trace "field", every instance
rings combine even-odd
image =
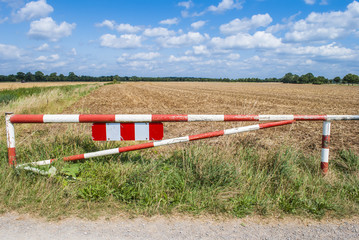
[[[104,86],[78,102],[71,108],[67,109],[65,113],[120,114],[328,114],[332,115],[341,114],[358,114],[359,104],[358,98],[359,94],[359,87],[324,85],[298,85],[274,83],[182,83],[149,83],[125,83],[118,85]],[[240,140],[245,141],[254,141],[269,148],[276,144],[283,145],[296,146],[303,150],[311,152],[320,152],[322,129],[322,122],[298,122],[292,126],[266,130],[247,134]],[[333,122],[331,132],[332,146],[334,150],[351,148],[359,153],[359,121],[354,122]],[[183,136],[245,125],[256,124],[251,122],[243,123],[165,123],[165,138]]]
[[[297,122],[292,125],[243,134],[104,157],[76,163],[55,162],[58,173],[54,178],[8,168],[6,164],[7,152],[3,133],[1,142],[0,199],[1,212],[14,210],[49,217],[78,216],[91,218],[125,213],[132,215],[147,215],[180,213],[185,215],[209,214],[239,217],[250,215],[272,216],[297,215],[317,218],[330,217],[345,218],[359,215],[359,122],[333,122],[331,136],[330,171],[325,178],[319,173],[322,127],[322,122]],[[78,86],[67,90],[53,89],[35,95],[21,97],[1,106],[2,111],[12,111],[20,113],[148,114],[358,114],[359,104],[357,100],[359,90],[358,86],[330,85],[301,85],[270,83],[228,83],[139,82],[106,85]],[[28,162],[101,150],[114,147],[134,144],[133,142],[103,143],[93,142],[90,136],[91,124],[55,124],[41,125],[17,124],[16,130],[18,162]],[[235,127],[256,124],[252,122],[213,123],[165,123],[165,138],[184,136]]]

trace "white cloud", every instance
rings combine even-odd
[[[214,12],[223,12],[227,10],[234,9],[241,9],[242,7],[242,2],[240,2],[237,0],[235,0],[235,2],[232,0],[223,0],[217,5],[219,6],[210,5],[212,6],[208,7],[208,10]]]
[[[141,47],[141,36],[139,36],[132,34],[125,34],[118,37],[115,35],[109,34],[105,34],[100,37],[101,42],[100,45],[105,47],[116,48],[122,48],[124,49]]]
[[[256,29],[260,27],[265,27],[269,25],[272,21],[272,20],[271,16],[267,13],[266,14],[262,14],[254,15],[249,19],[242,19],[242,20],[237,18],[226,24],[221,25],[220,27],[220,31],[225,34],[235,34],[241,32],[247,32],[247,31]]]
[[[116,24],[115,21],[111,20],[105,20],[101,23],[94,24],[96,25],[94,26],[101,27],[107,27],[111,29],[114,29]]]
[[[44,51],[49,49],[49,45],[46,43],[43,44],[37,48],[35,49],[38,51]]]
[[[138,52],[140,53],[132,54],[131,55],[127,53],[121,54],[123,55],[116,60],[119,62],[125,62],[127,60],[142,60],[147,61],[152,60],[159,57],[160,55],[160,53],[156,52]]]
[[[184,8],[188,9],[193,6],[193,4],[192,0],[188,0],[190,1],[179,2],[178,5],[179,6],[186,7]]]
[[[111,29],[115,29],[119,32],[135,33],[141,30],[141,27],[137,26],[135,26],[125,23],[117,24],[115,21],[111,20],[105,20],[101,23],[98,23],[94,25],[97,27],[107,27]]]
[[[337,46],[335,42],[330,44],[319,46],[305,46],[295,47],[289,46],[289,45],[276,51],[285,53],[289,54],[302,55],[307,55],[311,57],[324,57],[327,59],[339,59],[337,60],[353,59],[357,57],[358,56],[358,52],[348,48],[342,47]]]
[[[41,0],[37,1],[32,1],[28,3],[22,8],[17,11],[13,16],[15,22],[20,22],[26,20],[30,20],[32,19],[45,17],[49,15],[54,10],[53,7],[48,4],[47,4],[46,0]]]
[[[312,5],[315,4],[315,0],[304,0],[306,4]]]
[[[0,24],[1,24],[7,21],[8,19],[8,17],[6,17],[1,19],[0,20]]]
[[[228,58],[228,59],[232,60],[236,60],[240,59],[240,54],[232,53],[227,56]]]
[[[242,33],[224,38],[216,37],[212,38],[211,44],[214,48],[225,49],[238,49],[263,48],[276,48],[282,45],[281,38],[277,38],[270,33],[268,33],[261,31],[259,31],[252,35],[246,33]]]
[[[173,35],[175,34],[175,32],[166,28],[160,27],[156,27],[158,28],[153,28],[145,29],[145,32],[144,30],[143,35],[150,37],[157,37],[164,36],[162,37]]]
[[[75,48],[73,48],[72,47],[71,52],[73,55],[74,56],[78,55],[77,54],[77,52]]]
[[[170,18],[172,19],[167,19],[160,21],[160,24],[169,25],[170,25],[178,24],[179,20],[176,18]]]
[[[129,24],[120,24],[116,26],[116,30],[119,32],[135,33],[141,30],[141,28],[137,26],[133,26]]]
[[[21,50],[17,47],[13,45],[0,44],[0,59],[19,59],[21,56]]]
[[[188,32],[187,34],[183,34],[179,36],[167,37],[163,37],[158,39],[158,40],[164,48],[165,47],[178,47],[187,45],[198,44],[202,42],[206,39],[209,38],[207,34],[203,35],[201,33],[197,32]]]
[[[305,19],[300,20],[294,23],[289,32],[286,33],[285,38],[286,40],[295,42],[308,41],[333,40],[351,34],[357,34],[359,26],[359,4],[357,1],[353,1],[352,3],[348,5],[346,11],[337,11],[322,13],[317,13],[313,12]]]
[[[198,29],[204,26],[206,22],[207,21],[203,21],[202,20],[195,22],[191,24],[191,27],[195,29]]]
[[[59,60],[60,58],[58,54],[52,54],[54,55],[46,56],[40,56],[34,60],[37,60],[35,61],[48,62],[53,62]]]
[[[50,17],[46,17],[39,20],[33,21],[30,25],[30,29],[28,33],[29,36],[36,39],[48,39],[52,41],[56,41],[60,39],[61,38],[66,37],[71,35],[73,29],[75,29],[76,25],[75,23],[70,24],[66,22],[62,22],[60,25],[57,25],[55,21]]]
[[[193,53],[196,55],[208,55],[210,54],[209,50],[208,50],[206,45],[196,45],[198,46],[193,46]]]
[[[173,55],[171,55],[168,60],[170,62],[189,62],[198,61],[199,59],[195,57],[191,56],[184,56],[176,57]]]
[[[320,5],[328,5],[328,0],[322,0],[320,3]]]

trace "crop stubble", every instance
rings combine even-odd
[[[104,86],[79,101],[65,112],[70,113],[105,114],[331,114],[359,114],[359,88],[355,86],[331,85],[300,85],[273,83],[235,83],[161,82],[139,82],[135,83],[126,83]],[[320,152],[321,144],[322,126],[321,122],[298,122],[293,125],[243,134],[239,136],[229,137],[230,141],[240,141],[244,143],[254,143],[267,149],[283,144],[297,147],[308,152]],[[334,150],[350,148],[359,153],[359,122],[355,121],[345,122],[332,122],[331,136],[332,142],[330,147]],[[239,126],[254,124],[253,122],[236,122],[226,123],[209,122],[205,123],[165,123],[165,138],[169,138],[218,130]],[[224,137],[220,140],[209,140],[213,143],[219,142],[228,137]]]

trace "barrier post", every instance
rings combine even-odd
[[[15,133],[14,126],[11,122],[10,119],[13,114],[12,112],[6,112],[5,115],[6,127],[7,141],[8,153],[8,157],[9,165],[11,166],[15,166],[16,164],[16,160],[15,141]]]
[[[321,157],[321,167],[323,175],[326,175],[328,171],[329,165],[328,166],[329,154],[330,135],[330,130],[331,122],[329,121],[324,121],[323,124],[322,146]]]

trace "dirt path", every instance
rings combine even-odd
[[[138,218],[134,219],[127,219],[88,221],[76,219],[63,220],[59,222],[49,222],[24,216],[20,216],[15,214],[7,214],[0,217],[0,239],[15,240],[22,239],[33,240],[50,239],[54,240],[61,239],[77,239],[81,240],[104,239],[303,239],[359,239],[359,224],[356,220],[338,221],[330,223],[324,222],[309,222],[305,223],[297,220],[284,220],[280,222],[267,220],[259,222],[251,219],[227,220],[207,220],[183,218],[172,218],[158,217],[151,219]]]

